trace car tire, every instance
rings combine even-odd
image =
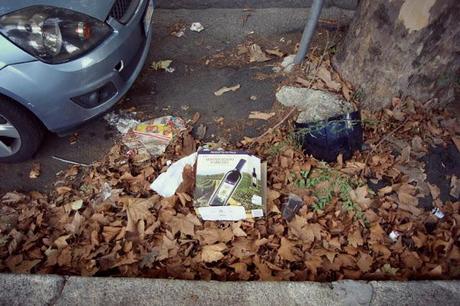
[[[45,130],[43,126],[35,116],[22,106],[7,98],[0,96],[0,163],[13,163],[27,160],[34,156],[40,146],[44,136]]]

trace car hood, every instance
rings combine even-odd
[[[112,7],[115,0],[45,0],[11,0],[7,1],[1,1],[0,10],[0,16],[13,11],[26,7],[36,5],[45,5],[58,7],[65,8],[80,12],[85,14],[96,18],[102,21],[105,21]]]

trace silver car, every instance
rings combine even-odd
[[[9,0],[0,2],[0,162],[18,162],[32,157],[39,147],[46,130],[60,134],[64,134],[92,118],[108,110],[126,93],[140,72],[146,59],[151,40],[151,22],[154,6],[153,0]]]

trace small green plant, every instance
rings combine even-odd
[[[356,90],[353,94],[351,98],[353,99],[351,100],[355,100],[359,102],[360,102],[365,99],[365,93],[363,89],[364,88],[360,88]]]
[[[272,146],[268,149],[268,153],[270,157],[274,157],[278,155],[289,147],[293,147],[295,149],[299,149],[300,145],[296,138],[295,133],[296,132],[289,132],[284,140],[281,141]]]
[[[325,184],[324,188],[314,191],[313,195],[318,199],[313,206],[313,211],[323,210],[328,204],[332,202],[334,195],[338,196],[342,204],[342,207],[348,211],[354,213],[355,218],[364,221],[365,225],[367,223],[364,214],[358,205],[351,200],[350,192],[359,185],[358,183],[336,170],[328,168],[320,168],[315,171],[315,177],[309,177],[310,171],[300,171],[300,177],[293,181],[298,188],[316,188],[320,183],[328,181],[330,184]]]

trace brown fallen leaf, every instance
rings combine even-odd
[[[30,270],[39,263],[42,261],[38,259],[36,260],[27,260],[20,263],[19,265],[15,266],[12,272],[17,273],[30,273]]]
[[[152,215],[149,209],[152,203],[148,199],[134,198],[123,198],[124,205],[124,209],[127,214],[127,223],[126,230],[129,232],[137,232],[137,225],[139,220],[145,220],[151,217]]]
[[[200,227],[201,223],[195,215],[190,213],[186,216],[181,214],[177,214],[179,215],[173,217],[169,224],[171,228],[171,232],[174,236],[177,232],[181,232],[185,235],[189,235],[193,237],[195,236],[195,231],[194,229],[195,225]]]
[[[359,258],[357,262],[357,265],[362,272],[364,272],[364,273],[369,271],[373,263],[373,257],[367,254],[363,253],[361,253]]]
[[[207,262],[208,263],[217,261],[221,259],[225,256],[222,252],[227,248],[225,244],[223,243],[219,243],[217,244],[211,245],[207,245],[203,246],[203,248],[201,252],[201,258],[203,262]]]
[[[54,245],[59,249],[61,249],[69,245],[68,244],[66,240],[72,235],[65,235],[58,238],[54,241]]]
[[[438,199],[440,195],[440,190],[438,186],[428,183],[427,183],[430,190],[431,195],[433,199],[434,200]]]
[[[284,57],[285,53],[281,51],[278,49],[267,49],[264,51],[268,54],[273,55],[279,57]]]
[[[296,249],[295,247],[295,243],[283,237],[281,239],[281,244],[277,254],[281,259],[289,261],[297,261],[301,259],[299,255],[294,253]]]
[[[250,276],[251,278],[251,274],[248,270],[247,272],[247,264],[241,262],[237,262],[229,266],[235,270],[235,272],[239,274],[240,279],[245,280],[249,280]]]
[[[249,57],[250,57],[249,61],[252,62],[263,62],[271,60],[271,58],[267,56],[265,52],[262,50],[260,46],[256,44],[251,44],[253,45],[249,46]]]
[[[35,161],[32,165],[29,175],[30,180],[31,179],[35,179],[39,177],[41,173],[41,167],[40,163],[36,162]]]
[[[451,189],[449,194],[456,199],[459,199],[460,195],[460,179],[456,177],[458,176],[453,175],[451,178],[451,180],[450,185]]]
[[[391,193],[393,190],[392,186],[388,186],[384,187],[378,190],[378,194],[381,198],[382,197],[387,194]]]
[[[311,84],[312,83],[300,77],[297,77],[296,80],[297,83],[301,85],[306,87],[310,87]]]
[[[412,206],[416,207],[418,204],[418,199],[414,196],[412,195],[416,193],[416,188],[413,186],[409,184],[404,184],[403,183],[397,192],[400,205],[405,205]]]
[[[229,87],[223,87],[218,90],[215,92],[214,93],[215,96],[221,96],[225,93],[232,91],[234,92],[241,88],[240,84],[237,84],[237,85]]]
[[[363,245],[364,242],[362,237],[360,229],[358,228],[350,234],[348,236],[348,244],[353,247],[357,248],[359,246]]]
[[[249,115],[249,119],[270,120],[269,119],[275,115],[275,113],[274,112],[270,113],[266,113],[257,111],[251,111]]]
[[[364,210],[368,209],[371,203],[372,203],[372,199],[368,198],[368,189],[367,185],[365,185],[350,191],[350,197],[354,203],[357,203]]]
[[[346,101],[350,101],[351,99],[351,91],[349,87],[345,84],[342,84],[342,94],[346,100]]]
[[[317,75],[326,85],[327,87],[336,91],[338,91],[341,89],[342,85],[338,82],[333,80],[330,72],[326,67],[322,66],[318,69]]]

